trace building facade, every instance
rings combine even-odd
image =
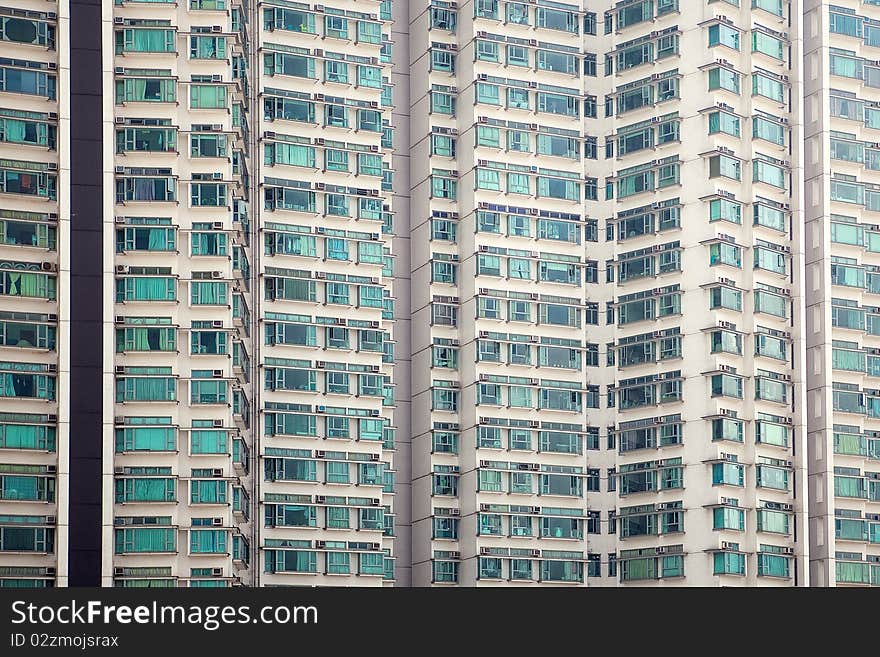
[[[0,16],[0,585],[158,587],[297,586],[819,586],[880,584],[880,492],[876,318],[871,295],[880,280],[877,157],[880,3],[856,0],[645,0],[562,2],[554,0],[329,0],[325,2],[4,0]]]

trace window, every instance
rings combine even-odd
[[[724,396],[743,399],[743,378],[738,376],[727,374],[716,374],[711,377],[711,396]]]
[[[762,53],[783,62],[786,45],[782,40],[762,31],[752,30],[752,52]]]
[[[742,249],[735,245],[724,242],[718,242],[710,244],[709,253],[709,266],[720,264],[728,265],[737,268],[742,268]]]
[[[740,94],[740,75],[734,71],[724,68],[716,67],[709,70],[709,85],[708,87],[709,91],[721,89],[727,90],[736,94]]]
[[[509,66],[529,67],[529,53],[528,48],[518,45],[507,45],[506,50],[506,61]]]
[[[710,26],[708,32],[708,44],[710,47],[718,45],[723,45],[738,51],[740,48],[740,32],[735,28],[723,23]]]
[[[514,109],[530,109],[530,98],[528,90],[514,87],[507,87],[507,107]]]
[[[499,50],[498,43],[494,41],[478,40],[476,42],[476,52],[475,56],[477,61],[499,62]]]
[[[709,205],[709,218],[710,222],[722,220],[738,224],[741,224],[742,204],[726,199],[712,199]]]
[[[724,574],[735,575],[745,575],[746,555],[741,553],[731,552],[716,552],[713,556],[713,574],[718,575]]]
[[[740,119],[738,116],[721,111],[714,111],[709,114],[709,134],[724,133],[731,135],[735,137],[740,137]]]
[[[735,180],[741,180],[741,161],[735,158],[727,155],[716,155],[709,158],[709,178],[720,177],[726,177]]]
[[[781,103],[784,101],[784,84],[779,80],[773,79],[761,74],[756,73],[752,75],[753,86],[752,90],[754,95],[763,96]]]
[[[226,87],[222,85],[204,84],[190,84],[190,109],[225,109],[227,106],[227,92]]]
[[[430,95],[431,101],[431,112],[434,113],[449,115],[454,115],[455,111],[455,98],[452,94],[435,91],[431,91]]]
[[[496,85],[479,82],[476,84],[477,98],[477,102],[495,105],[500,105],[499,87]]]
[[[769,161],[758,159],[753,160],[753,182],[763,182],[781,189],[786,189],[786,170],[781,166]]]
[[[431,70],[452,73],[455,71],[455,58],[453,54],[444,50],[431,49]]]
[[[498,0],[475,0],[474,7],[474,16],[479,17],[493,19],[499,19],[499,4]]]
[[[334,60],[325,60],[325,81],[341,83],[347,84],[349,81],[348,66],[346,63]]]

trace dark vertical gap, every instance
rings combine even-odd
[[[101,0],[70,0],[70,89],[60,91],[69,93],[70,103],[70,284],[70,427],[69,444],[70,462],[68,567],[70,586],[101,586],[102,500],[102,422],[103,418],[102,307],[103,220],[102,65],[102,45]]]

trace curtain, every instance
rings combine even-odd
[[[155,451],[163,451],[174,448],[174,429],[170,427],[138,427],[136,428],[128,428],[123,430],[125,435],[124,444],[127,449]]]
[[[33,448],[41,446],[42,441],[38,439],[38,433],[45,433],[45,427],[6,424],[8,425],[0,425],[0,445],[6,448]]]
[[[759,572],[764,575],[782,577],[789,577],[788,559],[784,557],[770,554],[759,554]]]
[[[191,448],[193,453],[206,454],[216,454],[225,452],[227,449],[227,432],[223,431],[205,430],[193,430],[191,433]]]
[[[124,386],[124,400],[149,401],[167,401],[174,400],[175,396],[174,391],[174,380],[166,378],[141,378],[131,377],[120,381]]]
[[[856,563],[836,561],[836,578],[838,582],[853,583],[870,583],[870,575],[869,564],[863,563]]]
[[[174,542],[173,529],[162,529],[142,528],[136,529],[124,530],[124,534],[127,539],[133,546],[133,551],[138,552],[161,552],[173,550]]]
[[[190,535],[190,547],[192,553],[218,553],[225,552],[226,540],[226,532],[223,530],[191,530]]]
[[[298,572],[314,572],[316,569],[316,554],[312,552],[291,552],[289,553],[293,558],[292,570]]]
[[[276,142],[274,146],[275,163],[304,167],[315,168],[315,149],[309,146]]]
[[[2,478],[2,489],[0,497],[10,500],[42,500],[46,497],[39,489],[37,477],[17,476],[7,475]]]
[[[194,282],[192,288],[192,303],[199,305],[216,305],[218,302],[218,285],[208,282]]]
[[[162,478],[145,478],[141,479],[134,479],[124,480],[126,483],[127,493],[126,497],[130,499],[145,501],[169,501],[173,499],[173,487],[167,485],[170,480]]]
[[[26,124],[24,121],[9,119],[5,119],[5,129],[6,141],[21,143],[26,141]]]
[[[161,228],[152,228],[148,230],[148,250],[166,250],[168,245],[168,233],[167,229]]]
[[[131,288],[131,294],[126,297],[135,300],[173,300],[173,279],[165,278],[126,278],[127,286]]]
[[[150,351],[151,347],[149,339],[149,329],[145,328],[136,328],[132,330],[133,336],[134,350],[141,351]]]

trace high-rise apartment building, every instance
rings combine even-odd
[[[0,25],[0,586],[675,586],[880,585],[880,342],[880,256],[880,144],[880,54],[880,2],[783,0],[467,0],[329,0],[322,4],[284,0],[1,0]]]
[[[880,128],[880,2],[841,1],[832,3],[807,3],[804,15],[804,233],[806,319],[804,333],[807,349],[806,369],[809,488],[810,584],[817,585],[880,585],[880,467],[878,450],[880,395],[877,383],[878,314],[880,231],[875,213],[880,209],[880,180],[877,176]]]
[[[797,575],[796,528],[802,519],[804,468],[793,446],[803,407],[793,365],[800,343],[798,318],[798,196],[791,193],[799,156],[798,27],[781,3],[688,3],[643,0],[603,7],[476,0],[472,11],[434,2],[410,31],[414,79],[421,85],[411,112],[413,171],[413,208],[413,279],[413,326],[414,426],[414,493],[415,582],[634,583],[792,584]]]

